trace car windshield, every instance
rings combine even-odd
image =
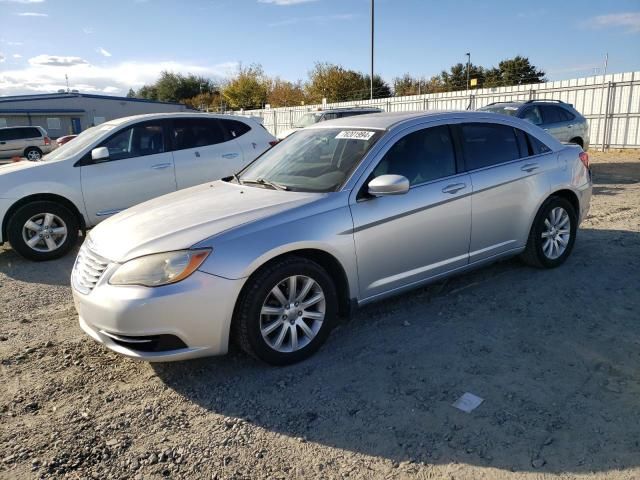
[[[519,105],[493,105],[491,106],[487,106],[480,109],[481,111],[485,111],[512,116],[515,116],[519,109]]]
[[[303,128],[314,124],[319,122],[322,116],[322,113],[305,113],[294,125],[295,128]]]
[[[242,183],[260,187],[311,192],[327,192],[336,191],[347,179],[349,175],[384,132],[364,129],[316,128],[298,132],[266,152],[242,172],[239,179]]]
[[[99,126],[89,128],[77,136],[72,142],[68,142],[57,148],[49,154],[43,157],[43,161],[52,161],[64,159],[74,155],[87,147],[107,132],[113,130],[117,126],[109,124],[104,124]]]

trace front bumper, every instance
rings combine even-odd
[[[137,286],[113,286],[102,280],[88,295],[72,289],[81,328],[94,339],[114,351],[131,358],[153,362],[162,361],[174,361],[227,353],[231,321],[236,301],[245,279],[230,280],[198,271],[188,278],[175,284],[152,288]],[[119,336],[136,338],[147,337],[174,336],[184,345],[176,350],[148,351],[136,348],[136,344],[124,345],[116,340]]]

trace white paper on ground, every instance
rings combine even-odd
[[[453,403],[452,406],[467,413],[469,413],[478,407],[483,401],[483,399],[471,393],[466,392]]]

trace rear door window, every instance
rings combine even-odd
[[[224,129],[226,130],[228,138],[237,138],[243,135],[251,130],[251,127],[242,121],[226,119],[221,119],[220,121]]]
[[[564,114],[565,110],[559,107],[555,106],[547,105],[538,107],[541,109],[544,123],[545,124],[561,123],[562,122],[567,121],[567,117]]]
[[[444,125],[420,130],[409,134],[397,141],[385,155],[373,172],[374,177],[387,174],[401,175],[407,178],[412,186],[446,177],[456,173],[456,162],[453,143],[448,126]]]
[[[515,133],[514,128],[506,125],[486,123],[466,123],[460,125],[461,134],[466,166],[467,170],[473,170],[519,159],[521,155]]]
[[[226,137],[222,127],[217,119],[174,119],[171,131],[173,146],[174,150],[179,150],[195,148],[218,144],[226,141]]]

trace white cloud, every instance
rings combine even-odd
[[[317,1],[318,0],[258,0],[258,3],[272,4],[280,6],[288,6]]]
[[[82,29],[83,33],[89,35],[94,33],[93,29],[89,27],[83,27]]]
[[[29,17],[48,17],[48,14],[44,13],[30,12],[20,12],[22,13],[17,13],[18,16]]]
[[[45,0],[0,0],[0,3],[10,3],[29,4],[35,4],[44,3]]]
[[[80,57],[66,56],[40,55],[29,59],[29,64],[33,66],[62,66],[67,67],[77,65],[88,64],[88,62]]]
[[[112,55],[110,52],[105,49],[101,47],[99,47],[96,51],[102,55],[106,57],[111,57]]]
[[[0,54],[0,63],[3,63],[5,61],[6,57],[1,53]]]
[[[5,43],[10,46],[22,46],[23,44],[22,42],[10,41],[8,41],[0,40],[1,41]]]
[[[357,18],[358,15],[354,14],[337,14],[333,15],[325,15],[305,17],[297,17],[286,19],[268,24],[269,27],[278,27],[297,24],[302,23],[308,23],[325,24],[331,21],[346,21],[351,20]]]
[[[621,27],[626,28],[628,33],[635,33],[640,32],[640,12],[628,12],[626,13],[610,14],[593,17],[586,21],[586,25],[593,28],[600,28]]]
[[[13,58],[17,59],[22,58],[22,55],[18,54],[13,54],[13,56],[12,54]]]
[[[213,65],[192,64],[170,61],[153,63],[147,62],[126,62],[105,66],[92,65],[80,58],[80,62],[73,63],[62,68],[60,62],[50,62],[52,56],[40,54],[34,64],[30,58],[29,65],[11,70],[4,69],[0,71],[0,95],[55,92],[60,89],[66,89],[65,74],[69,77],[70,87],[85,92],[125,95],[130,87],[135,89],[155,81],[163,70],[199,75],[211,78],[229,77],[238,69],[238,62],[230,62]],[[78,59],[79,57],[54,56],[55,59]]]

